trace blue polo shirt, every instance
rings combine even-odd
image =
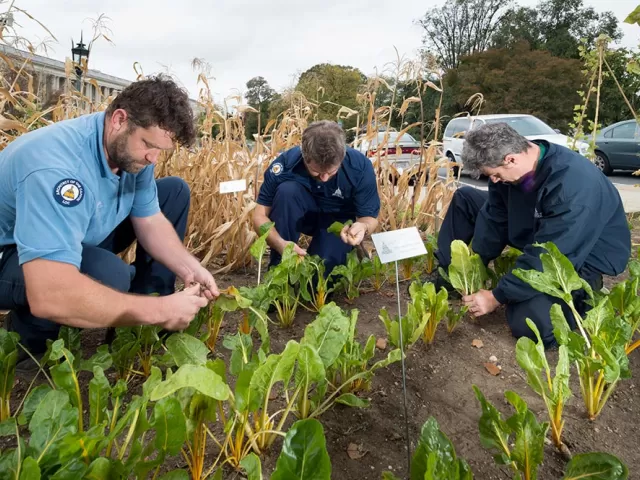
[[[366,156],[354,149],[347,147],[345,157],[336,175],[327,182],[317,181],[310,176],[304,164],[300,146],[285,151],[273,161],[265,172],[264,180],[258,196],[257,203],[271,208],[278,185],[286,181],[294,181],[304,186],[312,195],[318,207],[318,211],[325,213],[339,213],[343,216],[350,217],[377,217],[380,210],[380,199],[378,193],[375,172],[371,162]]]
[[[83,245],[97,246],[129,215],[140,217],[150,216],[160,211],[158,202],[153,166],[147,167],[137,174],[122,172],[117,176],[109,169],[103,147],[104,111],[53,124],[19,136],[0,152],[0,246],[16,244],[20,264],[39,258],[68,263],[80,268]]]

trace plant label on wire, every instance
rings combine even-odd
[[[224,182],[219,183],[219,193],[221,194],[241,192],[247,189],[246,179],[239,180],[235,180]]]
[[[382,264],[394,262],[427,254],[426,248],[418,230],[415,226],[402,229],[373,234],[371,237],[375,246],[378,255]]]

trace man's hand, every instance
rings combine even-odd
[[[495,298],[492,292],[487,290],[480,290],[476,293],[462,298],[464,305],[468,306],[470,312],[475,318],[493,312],[500,304]]]
[[[359,222],[355,222],[350,226],[346,226],[341,230],[340,236],[343,242],[353,246],[359,245],[363,240],[367,231],[367,224]]]
[[[182,279],[186,288],[190,288],[193,283],[196,283],[202,286],[202,290],[206,298],[210,301],[219,296],[219,291],[215,281],[211,273],[205,268],[198,264],[197,264],[193,270],[188,271]]]
[[[182,330],[188,327],[190,323],[200,310],[208,304],[208,299],[201,295],[201,284],[195,284],[182,291],[167,296],[159,297],[162,302],[162,316],[157,324],[170,331]]]
[[[300,246],[294,243],[294,248],[294,252],[300,256],[303,257],[307,255],[307,253],[306,249],[301,248]],[[289,243],[293,243],[294,242],[286,242],[285,244],[285,248]],[[280,252],[281,254],[283,253],[281,252]],[[283,250],[284,252],[284,247]]]

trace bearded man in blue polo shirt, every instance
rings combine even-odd
[[[371,161],[357,150],[346,147],[344,131],[337,123],[329,121],[319,121],[311,124],[303,131],[301,146],[293,148],[283,153],[271,163],[265,173],[253,217],[254,226],[257,231],[265,222],[274,221],[275,227],[266,239],[271,249],[270,266],[277,265],[287,244],[294,243],[294,250],[300,255],[319,255],[325,262],[325,275],[329,274],[336,265],[344,264],[348,253],[377,228],[380,204],[375,173]],[[352,220],[353,224],[344,228],[339,237],[327,232],[328,227],[335,221],[344,222]],[[313,237],[307,251],[297,244],[301,233]]]
[[[46,350],[46,340],[56,338],[61,325],[90,328],[142,325],[158,325],[168,330],[184,329],[200,309],[219,294],[214,278],[183,246],[190,200],[189,188],[183,180],[173,177],[154,180],[154,167],[162,152],[173,150],[175,142],[189,146],[195,139],[195,125],[187,94],[169,79],[158,77],[134,82],[115,98],[106,111],[56,123],[22,135],[9,144],[0,154],[0,308],[10,310],[8,328],[20,334],[22,343],[35,355]],[[131,245],[137,239],[136,260],[131,267],[116,255]],[[174,294],[176,275],[186,284],[186,290]]]

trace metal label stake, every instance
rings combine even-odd
[[[424,243],[416,227],[402,229],[375,234],[372,237],[377,253],[380,258],[381,263],[385,264],[395,262],[396,292],[398,307],[398,316],[402,371],[402,382],[405,420],[405,428],[407,455],[407,479],[410,478],[411,454],[411,442],[409,425],[406,383],[406,371],[403,332],[403,324],[399,280],[399,272],[398,261],[427,254]]]
[[[407,478],[410,478],[411,464],[411,452],[408,415],[406,381],[405,359],[403,338],[402,315],[400,294],[399,285],[399,277],[398,260],[395,261],[396,285],[396,290],[398,306],[399,333],[400,339],[401,360],[402,368],[402,384],[403,390],[404,410],[406,437],[407,459]]]

